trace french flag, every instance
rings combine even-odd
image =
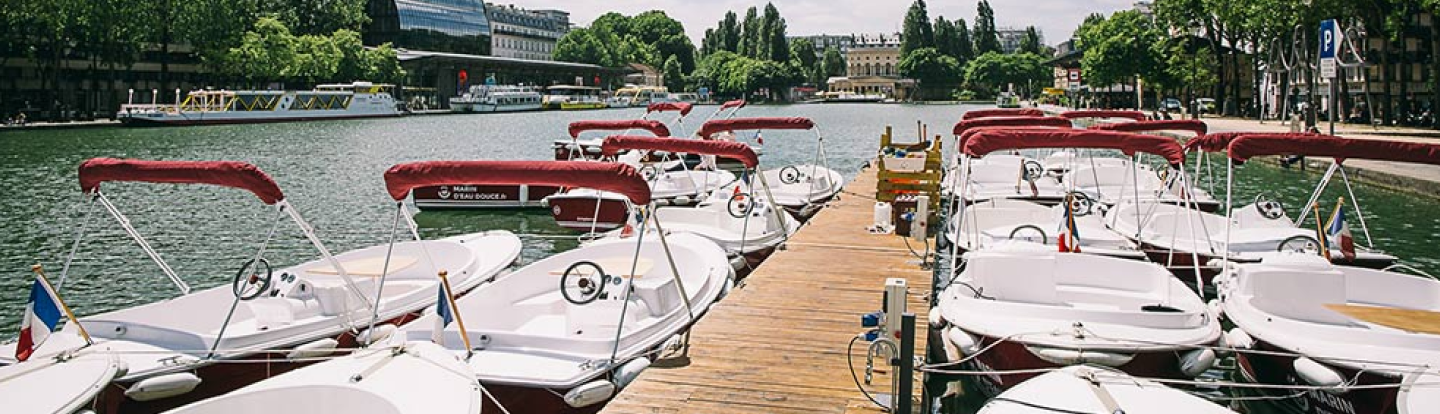
[[[1337,209],[1327,232],[1331,238],[1338,246],[1344,258],[1348,261],[1353,261],[1356,255],[1353,237],[1350,229],[1346,221],[1343,209]]]
[[[439,297],[437,303],[435,328],[433,328],[432,341],[437,344],[444,345],[444,330],[450,323],[454,321],[454,313],[451,307],[451,301],[444,283],[439,283]]]
[[[16,351],[16,360],[21,361],[27,360],[35,351],[55,330],[64,316],[60,304],[50,286],[38,277],[34,282],[22,323]]]

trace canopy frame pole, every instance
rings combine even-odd
[[[223,339],[241,299],[236,290],[232,303],[208,353],[206,359],[214,358],[220,344]],[[283,216],[284,204],[278,204],[275,219],[266,237],[253,257],[251,261],[258,269],[259,263],[268,247],[268,245],[276,233],[280,220]],[[232,281],[232,290],[234,285]]]
[[[952,274],[947,279],[947,284],[955,278],[956,267],[959,261],[959,247],[964,226],[965,213],[964,204],[964,195],[968,188],[969,170],[971,158],[962,152],[957,153],[960,155],[958,169],[959,179],[952,182],[952,216],[951,220],[956,222],[956,233],[951,248],[949,272]]]
[[[1340,173],[1342,180],[1352,201],[1352,204],[1355,210],[1363,231],[1366,237],[1367,247],[1372,250],[1374,249],[1373,239],[1372,239],[1362,211],[1361,210],[1360,203],[1354,192],[1348,176],[1343,167],[1337,168]]]
[[[1324,190],[1332,179],[1334,174],[1339,167],[1339,163],[1332,163],[1314,189],[1310,198],[1306,203],[1304,207],[1293,223],[1294,227],[1300,227],[1308,213],[1318,200]]]
[[[764,174],[758,167],[752,170],[754,176],[758,177],[762,187],[770,204],[771,208],[775,210],[775,220],[781,231],[782,239],[781,244],[776,248],[783,249],[784,245],[788,242],[790,234],[789,229],[785,222],[785,218],[782,215],[790,213],[785,212],[783,207],[777,204],[767,180],[765,179]],[[746,184],[753,190],[753,184],[747,182]],[[748,219],[749,214],[747,214],[747,223]]]
[[[301,217],[296,209],[290,208],[287,201],[283,200],[278,202],[282,211],[286,212],[302,231],[303,234],[319,252],[326,261],[330,263],[350,291],[365,302],[365,306],[378,306],[378,303],[371,303],[364,293],[360,291],[353,279],[331,252],[316,235],[313,227]]]
[[[648,215],[654,213],[647,207],[653,207],[654,204],[653,199],[650,205],[640,209],[640,213],[647,216],[641,223],[641,227],[636,237],[636,245],[629,272],[621,277],[630,276],[624,285],[624,296],[615,335],[615,338],[610,361],[613,366],[616,362],[629,304],[633,290],[633,283],[636,275],[634,274],[638,267],[638,262],[643,246],[643,239],[650,221]]]
[[[122,228],[160,268],[161,270],[184,295],[188,295],[191,291],[191,287],[182,279],[176,273],[169,265],[149,243],[131,224],[129,219],[97,188],[93,192],[96,201],[100,203],[119,224]]]
[[[86,231],[91,222],[90,217],[91,208],[82,208],[82,214],[80,218],[80,223],[75,232],[75,236],[68,254],[63,264],[58,282],[54,287],[58,294],[65,282],[74,259],[78,255],[78,250],[86,233]],[[94,204],[97,197],[92,197],[90,203]]]
[[[382,299],[383,291],[388,275],[389,267],[391,262],[396,241],[401,218],[404,212],[403,201],[397,201],[397,206],[390,234],[381,274],[375,295],[375,302],[378,306],[372,307],[372,315],[366,331],[370,333],[367,342],[362,346],[367,346],[374,342],[375,338],[374,329],[379,317],[378,311],[379,309],[378,305]]]
[[[418,231],[419,229],[418,225],[414,220],[413,216],[409,212],[402,199],[398,204],[400,212],[399,214],[404,218],[415,241],[421,241],[423,240]]]
[[[1233,204],[1233,175],[1235,166],[1232,162],[1227,162],[1225,187],[1226,193],[1225,199],[1226,221],[1224,237],[1222,248],[1223,259],[1221,261],[1221,274],[1228,272],[1230,264],[1230,241],[1234,218],[1233,214],[1234,210]]]
[[[1183,205],[1189,207],[1190,214],[1185,214],[1191,234],[1195,235],[1195,219],[1200,213],[1197,204],[1193,202],[1193,194],[1182,190],[1189,187],[1189,181],[1185,171],[1182,167],[1175,170],[1178,172],[1182,193],[1181,197]],[[1194,273],[1196,286],[1196,291],[1203,299],[1204,293],[1203,278],[1200,271],[1200,263],[1197,249],[1191,248],[1190,254],[1192,261],[1192,269]],[[1208,229],[1205,229],[1202,222],[1202,229],[1206,237],[1206,244],[1212,253],[1214,253],[1213,244],[1209,243]],[[1174,253],[1173,250],[1170,255],[1173,257]]]

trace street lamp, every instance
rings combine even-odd
[[[1191,75],[1189,89],[1190,110],[1191,120],[1199,120],[1199,104],[1196,95],[1199,62],[1195,62],[1198,58],[1192,43],[1197,36],[1200,26],[1199,22],[1195,20],[1190,20],[1189,25],[1190,33],[1186,40],[1186,47],[1191,57]]]

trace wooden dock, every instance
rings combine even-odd
[[[847,186],[840,199],[824,209],[791,239],[786,250],[775,253],[726,298],[714,306],[693,328],[688,365],[676,368],[651,367],[607,405],[601,413],[883,413],[857,390],[847,365],[846,348],[850,340],[864,330],[860,325],[861,314],[880,310],[884,280],[895,276],[909,280],[909,311],[916,314],[916,356],[924,355],[931,272],[921,268],[900,237],[892,235],[869,235],[866,229],[872,222],[877,171],[867,168]],[[853,353],[857,373],[863,382],[867,342],[859,341]],[[872,393],[889,392],[890,376],[877,373],[868,389]],[[918,373],[914,379],[914,406],[919,408],[920,382]],[[918,252],[923,245],[912,240],[911,244]]]

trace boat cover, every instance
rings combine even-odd
[[[963,147],[964,154],[974,157],[980,157],[995,151],[1011,149],[1046,148],[1102,148],[1119,150],[1130,156],[1139,151],[1165,157],[1171,165],[1177,167],[1183,163],[1185,158],[1183,150],[1175,140],[1164,137],[1124,132],[1088,130],[1042,129],[982,129],[971,134]]]
[[[720,110],[723,110],[733,108],[742,108],[746,106],[746,101],[742,99],[738,99],[724,102],[721,106]]]
[[[696,133],[701,137],[709,137],[720,132],[743,130],[806,130],[814,128],[814,123],[810,119],[801,117],[770,117],[768,118],[737,118],[707,121]]]
[[[1275,135],[1242,135],[1231,142],[1228,148],[1229,157],[1238,164],[1256,156],[1289,154],[1296,155],[1334,157],[1338,163],[1351,158],[1399,162],[1440,165],[1440,145],[1369,139],[1317,139],[1305,136]]]
[[[748,168],[755,168],[758,164],[758,157],[750,147],[744,143],[729,141],[685,139],[671,139],[636,136],[611,136],[604,140],[602,146],[602,154],[606,156],[613,156],[624,150],[642,150],[663,151],[675,153],[700,154],[714,155],[734,159],[741,162]]]
[[[966,131],[974,128],[991,127],[1039,127],[1072,128],[1072,123],[1065,118],[1051,117],[1019,116],[991,116],[993,117],[975,118],[963,120],[956,124],[952,130],[953,135],[963,135]]]
[[[1131,132],[1187,131],[1192,132],[1198,137],[1205,135],[1208,131],[1208,126],[1204,122],[1197,120],[1150,120],[1122,123],[1113,123],[1094,125],[1090,129]]]
[[[1319,138],[1337,138],[1333,136],[1311,133],[1258,132],[1234,131],[1229,131],[1227,132],[1219,132],[1198,137],[1190,140],[1185,143],[1184,148],[1187,151],[1201,150],[1209,152],[1221,152],[1226,150],[1231,142],[1238,137],[1247,135],[1262,136],[1290,136],[1298,138],[1308,138],[1312,139]]]
[[[1081,110],[1077,111],[1069,111],[1060,114],[1060,117],[1073,120],[1087,118],[1122,118],[1131,119],[1137,121],[1142,121],[1147,119],[1146,115],[1139,111],[1105,110]]]
[[[650,187],[635,169],[625,164],[582,161],[427,161],[394,165],[384,174],[387,189],[394,200],[403,200],[414,188],[427,186],[454,185],[542,185],[565,187],[583,187],[623,194],[636,204],[648,204],[650,200]]]
[[[266,204],[274,204],[284,199],[284,195],[276,182],[257,167],[249,163],[230,161],[160,161],[106,158],[92,158],[80,164],[78,175],[82,191],[89,193],[97,190],[101,182],[114,181],[190,184],[209,184],[249,190]]]
[[[647,113],[656,112],[660,112],[675,111],[680,112],[681,116],[687,116],[693,108],[692,104],[684,102],[658,102],[656,103],[652,103],[647,106]]]
[[[588,120],[586,121],[578,121],[570,123],[568,131],[572,138],[577,138],[582,132],[603,130],[610,131],[622,131],[636,129],[649,131],[656,136],[661,137],[666,137],[670,136],[669,128],[659,121],[649,120]]]
[[[984,109],[968,111],[962,114],[961,121],[968,120],[999,117],[1042,117],[1047,116],[1045,112],[1039,109],[1033,108],[1001,108],[997,109]]]

